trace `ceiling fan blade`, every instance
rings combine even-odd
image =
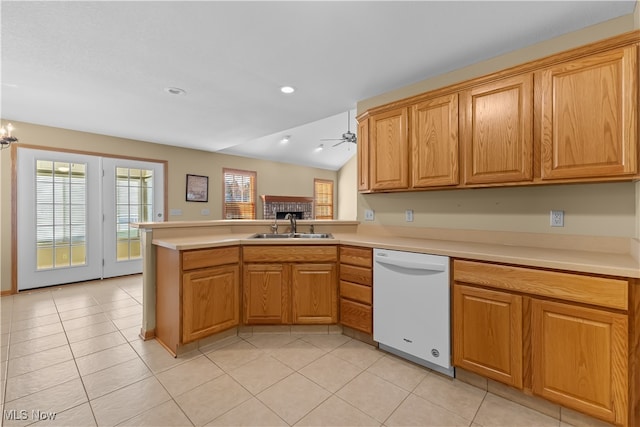
[[[333,145],[333,147],[335,147],[345,142],[345,140],[341,140],[341,142],[339,142]]]
[[[320,139],[320,141],[342,141],[345,139],[341,138],[338,138],[334,139]]]

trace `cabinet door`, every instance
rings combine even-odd
[[[337,277],[335,264],[292,264],[292,315],[294,324],[332,324],[337,322]]]
[[[541,72],[541,120],[542,179],[583,178],[617,176],[638,173],[638,46],[630,46],[554,66]]]
[[[407,108],[401,108],[395,110],[371,116],[370,121],[369,149],[370,159],[369,169],[370,177],[370,186],[372,190],[408,189],[408,140],[407,131],[408,119]]]
[[[453,327],[453,343],[454,365],[518,388],[523,388],[522,361],[522,296],[460,285],[456,283],[454,287]]]
[[[369,191],[369,119],[364,119],[358,123],[357,147],[358,189],[360,191]]]
[[[475,87],[461,93],[461,142],[464,154],[464,184],[485,184],[530,181],[533,177],[533,91],[532,74],[528,73]]]
[[[458,94],[453,94],[421,102],[413,106],[411,113],[411,153],[412,187],[417,188],[440,186],[457,185],[459,181],[458,152]]]
[[[534,393],[565,406],[614,423],[624,424],[627,416],[627,393],[628,389],[627,374],[627,355],[628,325],[626,316],[605,311],[534,299],[532,303],[532,347],[533,369],[532,385]]]
[[[290,323],[289,286],[289,267],[285,264],[245,264],[244,269],[243,294],[244,313],[243,320],[245,324],[285,324]]]
[[[235,265],[229,265],[183,274],[183,293],[182,298],[183,304],[183,332],[182,343],[186,343],[238,325],[239,321],[239,267]]]

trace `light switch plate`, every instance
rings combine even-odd
[[[413,222],[414,218],[414,214],[412,209],[409,209],[405,211],[405,221],[408,222]]]

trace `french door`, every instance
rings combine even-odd
[[[17,171],[18,290],[22,290],[142,272],[139,231],[130,226],[130,222],[163,221],[164,170],[162,164],[24,148],[18,147]]]
[[[104,249],[104,261],[103,278],[137,273],[142,272],[141,245],[139,230],[131,227],[130,223],[137,222],[163,221],[163,198],[164,192],[163,165],[158,163],[146,162],[112,158],[103,158],[103,206],[104,220],[103,227]]]

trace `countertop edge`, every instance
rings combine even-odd
[[[233,245],[249,246],[258,245],[348,245],[434,254],[480,261],[494,262],[583,273],[633,278],[640,278],[640,264],[629,254],[619,254],[577,251],[483,243],[389,237],[334,233],[334,239],[250,239],[248,234],[233,234],[180,238],[152,239],[154,245],[173,250],[188,250],[221,247]]]

